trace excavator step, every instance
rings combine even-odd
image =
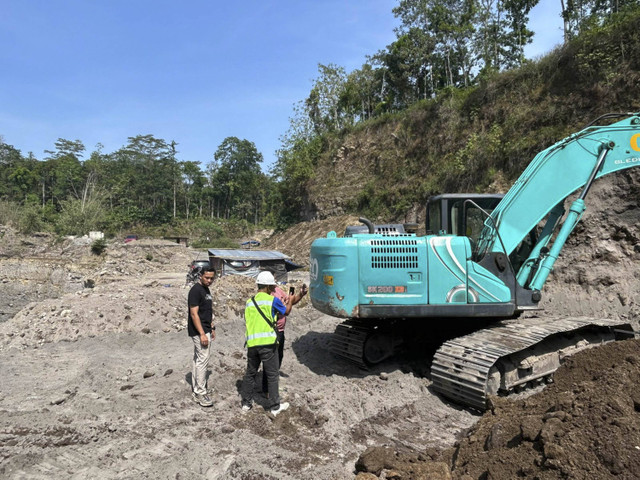
[[[495,326],[447,341],[438,349],[433,359],[431,373],[434,390],[460,404],[479,410],[486,410],[488,395],[505,394],[529,384],[542,381],[550,376],[560,365],[564,357],[585,348],[609,341],[633,337],[635,332],[628,322],[603,319],[573,318],[551,319],[547,318],[500,322]]]

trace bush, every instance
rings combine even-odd
[[[24,234],[28,234],[43,230],[45,224],[42,219],[42,215],[40,207],[33,205],[23,207],[19,210],[18,227],[19,231]]]
[[[107,245],[105,240],[103,239],[96,239],[91,245],[91,252],[96,255],[101,255],[106,249]]]
[[[20,218],[20,211],[21,209],[19,205],[13,202],[9,201],[0,201],[0,224],[6,225],[10,225],[14,227],[18,227]]]
[[[199,237],[206,238],[218,238],[224,236],[224,231],[222,227],[215,222],[211,220],[200,219],[192,223],[191,229],[192,233]]]
[[[192,242],[191,245],[194,248],[202,249],[209,248],[226,248],[237,249],[241,246],[236,242],[232,240],[227,237],[219,237],[221,238],[208,239],[210,240],[200,238]]]
[[[100,230],[105,217],[102,205],[98,198],[87,202],[75,199],[60,201],[61,211],[56,220],[56,229],[59,234],[83,235],[92,230]]]

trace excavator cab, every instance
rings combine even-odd
[[[487,218],[500,202],[504,196],[503,194],[477,194],[460,193],[456,194],[443,194],[430,197],[427,203],[426,214],[426,234],[448,234],[468,237],[472,248],[474,251]],[[537,239],[537,231],[535,226],[509,258],[516,272],[527,258]]]
[[[427,203],[426,214],[426,234],[449,234],[459,236],[466,236],[470,239],[472,246],[476,243],[487,217],[503,198],[504,194],[443,194],[430,197]]]

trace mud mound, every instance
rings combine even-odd
[[[516,403],[501,398],[452,453],[453,472],[458,476],[469,475],[473,478],[512,479],[517,477],[555,479],[565,478],[632,479],[640,478],[640,347],[640,341],[634,340],[604,346],[589,352],[583,352],[568,360],[566,365],[556,373],[556,383],[540,394]]]
[[[380,475],[383,470],[396,472],[397,478],[426,479],[438,479],[443,478],[509,480],[516,478],[562,479],[566,478],[585,479],[640,479],[640,345],[640,339],[608,344],[573,356],[555,373],[555,383],[539,393],[521,401],[499,398],[494,399],[491,408],[455,447],[432,459],[427,452],[420,454],[396,451],[382,448],[372,449],[362,454],[356,466],[360,471]],[[429,468],[435,468],[441,476],[435,476]],[[449,464],[449,470],[442,471],[442,464]]]

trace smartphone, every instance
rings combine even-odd
[[[289,289],[289,295],[294,295],[295,291],[295,287],[291,286]]]

